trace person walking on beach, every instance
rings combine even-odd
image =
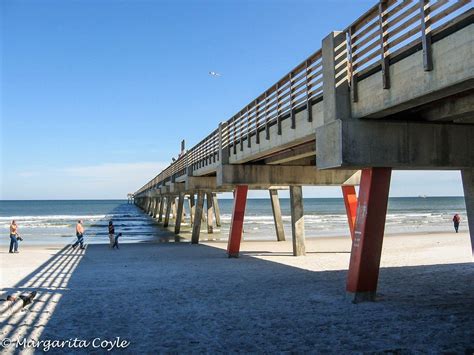
[[[119,248],[118,241],[120,236],[121,238],[122,234],[123,233],[118,233],[116,237],[115,235],[115,241],[112,247],[114,250],[115,246],[118,250]]]
[[[76,234],[77,240],[72,246],[72,248],[75,248],[79,243],[81,249],[84,249],[83,238],[84,238],[83,233],[84,235],[84,229],[82,224],[83,222],[82,220],[78,220],[78,222],[76,226]]]
[[[9,253],[18,253],[18,240],[22,240],[19,234],[18,233],[18,227],[15,220],[12,220],[12,222],[10,226],[10,242]]]
[[[455,232],[458,233],[459,225],[460,225],[461,217],[456,213],[453,218],[453,221]]]
[[[113,248],[115,241],[115,229],[113,223],[113,221],[109,221],[108,230],[110,246],[110,248]]]

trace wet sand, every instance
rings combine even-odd
[[[253,352],[298,351],[337,352],[386,351],[463,352],[474,347],[474,268],[468,233],[406,235],[385,237],[377,303],[352,304],[345,295],[345,282],[350,252],[350,238],[320,238],[307,240],[307,256],[295,258],[291,254],[291,242],[243,242],[240,259],[228,259],[225,253],[226,241],[203,241],[201,245],[191,245],[187,242],[124,244],[119,251],[109,250],[107,245],[90,245],[83,251],[57,246],[23,246],[20,254],[0,253],[0,284],[3,298],[6,293],[36,290],[39,296],[28,310],[0,318],[0,338],[53,340],[60,339],[112,339],[119,337],[131,342],[124,352]],[[94,349],[71,349],[86,353]]]

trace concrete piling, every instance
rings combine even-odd
[[[172,206],[172,202],[174,198],[170,196],[168,196],[167,199],[166,211],[165,215],[165,219],[163,225],[165,228],[169,226],[169,223]]]
[[[305,240],[304,217],[302,187],[293,185],[294,186],[290,186],[290,200],[291,210],[292,232],[293,254],[295,256],[301,256],[306,254],[305,247]]]
[[[159,211],[158,222],[162,222],[163,220],[163,212],[165,204],[167,201],[167,197],[166,199],[163,195],[161,198],[160,206],[159,207]]]
[[[208,234],[212,234],[213,232],[213,197],[211,192],[207,192],[209,193],[206,193],[206,197],[207,217],[207,228]]]
[[[171,205],[171,209],[172,217],[175,221],[177,216],[176,199],[176,198],[177,197],[173,196],[171,202],[172,200]]]
[[[195,197],[194,193],[191,193],[188,200],[190,213],[190,221],[191,227],[194,223],[195,207]]]
[[[184,201],[184,193],[180,193],[178,199],[177,213],[176,217],[175,228],[175,234],[179,234],[181,226],[183,213]]]
[[[191,243],[194,244],[198,244],[199,242],[201,224],[203,211],[204,199],[204,192],[198,190],[197,195],[197,202],[195,207],[195,211],[194,222],[192,230],[192,238]]]
[[[159,197],[157,197],[156,200],[155,208],[153,214],[153,218],[157,218],[158,214],[159,214],[159,210],[162,198],[161,196]]]
[[[220,210],[219,204],[218,202],[217,193],[212,193],[213,203],[215,219],[215,222],[217,227],[221,227]]]
[[[274,220],[277,238],[277,241],[285,241],[285,235],[283,223],[281,210],[280,203],[278,196],[278,190],[274,189],[269,189],[269,191]]]
[[[469,226],[471,245],[471,252],[474,257],[474,169],[463,169],[461,171],[466,209]]]

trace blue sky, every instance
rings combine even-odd
[[[0,5],[1,66],[0,79],[0,139],[1,199],[122,198],[128,192],[133,192],[161,170],[178,151],[181,139],[185,138],[189,148],[217,126],[218,122],[226,120],[292,68],[320,47],[322,38],[331,31],[346,27],[376,1],[313,0],[207,1],[33,0],[1,0]],[[463,195],[459,172],[395,172],[390,195]],[[340,189],[328,188],[306,189],[306,196],[340,197]],[[223,74],[218,78],[207,75],[210,70]]]

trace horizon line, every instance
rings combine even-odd
[[[63,198],[59,199],[0,199],[0,202],[27,201],[127,201],[127,198],[102,198],[98,199],[84,198],[71,198],[69,199]],[[412,196],[389,196],[389,198],[429,198],[464,198],[464,196],[456,195],[444,195],[440,196],[430,195],[419,195],[415,196],[411,195]],[[305,199],[341,199],[344,197],[302,197]],[[248,200],[265,199],[269,199],[269,197],[249,197]],[[233,200],[233,197],[222,197],[221,200]],[[289,197],[278,197],[281,199],[289,199]]]

